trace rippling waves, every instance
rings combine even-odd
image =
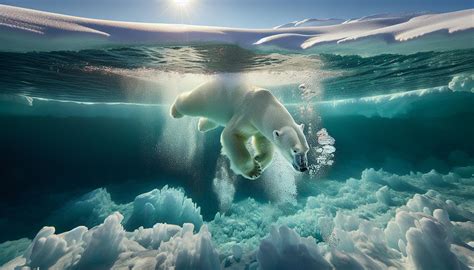
[[[371,96],[447,85],[455,74],[474,72],[474,50],[417,53],[410,55],[382,55],[371,57],[326,55],[282,54],[273,53],[267,54],[250,51],[231,45],[210,45],[189,47],[133,47],[96,50],[49,52],[13,53],[0,53],[0,94],[20,94],[29,96],[82,101],[159,103],[164,90],[168,91],[169,85],[162,82],[169,76],[177,76],[179,82],[184,77],[197,74],[203,76],[219,73],[268,74],[264,79],[258,75],[253,76],[261,79],[259,83],[274,85],[273,81],[279,80],[280,85],[297,85],[302,82],[306,81],[305,77],[318,77],[318,83],[313,87],[323,94],[321,98],[325,100]]]

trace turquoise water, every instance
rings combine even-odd
[[[248,51],[234,46],[213,45],[193,47],[139,47],[60,52],[0,53],[0,143],[3,186],[0,201],[0,242],[33,237],[45,225],[55,226],[58,233],[83,225],[91,227],[102,223],[109,214],[119,210],[125,217],[124,228],[131,232],[140,226],[152,227],[157,221],[180,225],[190,221],[197,227],[207,224],[221,258],[229,255],[230,243],[240,243],[245,253],[257,248],[259,241],[269,233],[273,225],[287,225],[303,237],[313,236],[319,243],[330,242],[327,230],[320,218],[337,219],[337,213],[349,215],[383,229],[398,210],[416,195],[433,190],[444,200],[451,200],[460,210],[450,210],[450,220],[462,222],[472,221],[474,157],[474,96],[472,92],[472,77],[474,73],[474,50],[417,53],[408,55],[381,55],[373,57],[268,53]],[[173,120],[168,115],[168,108],[177,93],[190,90],[211,77],[230,72],[253,84],[267,88],[286,106],[297,122],[313,129],[305,131],[312,150],[308,155],[314,167],[310,174],[295,173],[278,157],[261,180],[249,181],[233,175],[220,151],[220,129],[204,134],[197,133],[196,119]],[[160,213],[151,218],[134,210],[132,203],[137,195],[166,186],[178,189],[177,193],[191,199],[200,209],[187,216]],[[318,141],[316,132],[324,128],[335,142],[330,144],[335,152],[317,152],[325,144]],[[20,253],[5,253],[0,264]],[[18,252],[26,248],[24,244],[18,244]],[[247,265],[256,260],[249,255]],[[465,242],[473,241],[472,232]],[[216,185],[215,178],[225,184]],[[305,84],[305,92],[298,87]]]

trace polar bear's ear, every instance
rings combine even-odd
[[[277,130],[274,130],[273,132],[273,136],[275,140],[281,135],[281,132]]]
[[[305,127],[304,123],[303,123],[299,125],[302,132],[303,130],[304,132],[304,127]]]

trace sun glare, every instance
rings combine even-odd
[[[183,7],[188,5],[189,1],[190,0],[174,0],[174,2],[178,5]]]
[[[196,0],[168,0],[168,4],[163,12],[164,13],[171,13],[177,16],[175,17],[179,20],[178,23],[186,23],[191,24],[190,16],[190,12],[192,12]]]

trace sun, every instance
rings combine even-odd
[[[174,0],[175,3],[180,6],[183,7],[187,6],[189,4],[190,0]]]
[[[194,4],[198,1],[194,0],[168,0],[168,5],[166,9],[166,10],[170,9],[173,11],[174,15],[176,15],[179,20],[179,23],[191,23],[190,20],[190,14],[193,10]]]

